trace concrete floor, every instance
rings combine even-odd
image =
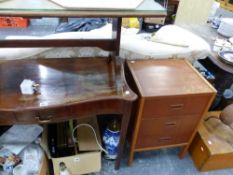
[[[90,175],[233,175],[233,169],[221,170],[205,172],[199,172],[195,167],[189,154],[186,155],[184,159],[180,160],[177,155],[178,154],[180,149],[178,148],[172,148],[170,149],[166,149],[136,153],[135,156],[132,166],[128,167],[127,165],[127,161],[126,157],[122,160],[121,164],[121,168],[118,171],[114,170],[114,161],[111,161],[103,159],[102,162],[102,168],[101,172],[97,173],[93,173]]]

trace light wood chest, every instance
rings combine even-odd
[[[203,115],[208,109],[216,93],[215,89],[204,79],[199,74],[187,61],[183,60],[139,60],[137,61],[127,61],[126,73],[128,69],[127,78],[133,90],[138,93],[139,98],[138,102],[134,107],[138,110],[133,112],[132,120],[131,124],[133,125],[129,164],[132,163],[134,152],[163,148],[168,147],[185,146],[179,156],[183,157],[197,129],[197,127]]]

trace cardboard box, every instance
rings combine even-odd
[[[45,127],[44,132],[42,137],[42,141],[41,145],[45,151],[48,155],[49,159],[51,159],[53,164],[54,172],[55,175],[59,175],[60,170],[59,166],[61,162],[65,163],[66,166],[72,175],[87,174],[87,173],[98,172],[101,170],[101,153],[100,149],[96,143],[96,141],[93,132],[88,131],[86,130],[90,128],[85,127],[81,127],[77,130],[79,134],[78,135],[78,143],[79,151],[81,150],[86,152],[79,152],[75,155],[63,157],[55,158],[51,157],[49,151],[47,141],[47,136],[46,129]],[[83,123],[87,123],[93,126],[97,135],[98,140],[100,140],[99,132],[96,117],[93,117],[89,118],[81,119],[77,120],[78,124]]]
[[[0,17],[0,28],[24,28],[28,27],[29,23],[29,20],[21,17]]]

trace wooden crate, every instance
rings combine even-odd
[[[189,149],[192,158],[195,165],[199,171],[204,171],[215,170],[220,169],[233,168],[233,150],[232,143],[229,142],[233,142],[232,138],[233,132],[229,127],[223,124],[220,120],[215,118],[212,118],[207,121],[203,121],[200,126],[196,135]],[[218,117],[220,113],[221,112],[210,112],[212,113],[208,113],[207,117],[211,116]]]

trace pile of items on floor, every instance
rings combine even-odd
[[[0,137],[0,175],[44,175],[53,173],[57,175],[65,174],[63,175],[80,174],[85,174],[93,172],[99,172],[101,169],[101,151],[102,149],[99,129],[96,117],[88,117],[54,124],[42,125],[14,125],[11,127],[6,129]],[[48,160],[51,160],[53,166],[49,167]]]

